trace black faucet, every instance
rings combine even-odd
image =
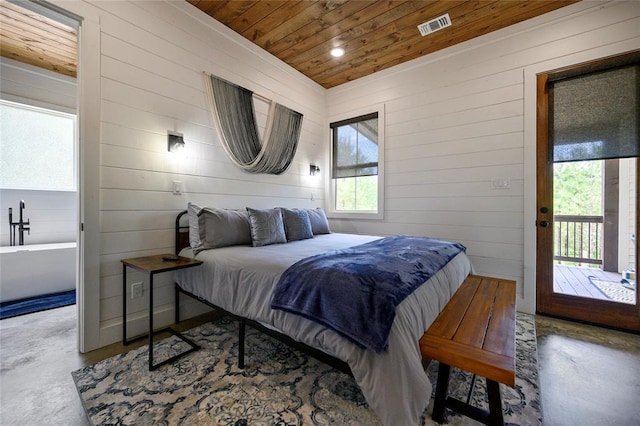
[[[24,232],[26,231],[30,236],[30,223],[28,219],[26,222],[23,219],[23,210],[25,206],[24,200],[21,200],[19,205],[20,207],[19,222],[13,222],[12,213],[12,208],[9,208],[9,222],[11,230],[10,231],[10,245],[15,247],[16,243],[15,238],[15,232],[17,226],[19,235],[19,245],[24,245]]]

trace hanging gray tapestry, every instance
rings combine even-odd
[[[288,169],[295,155],[301,130],[303,115],[286,107],[269,100],[269,109],[264,136],[260,137],[256,120],[253,99],[254,92],[214,76],[205,75],[205,82],[215,125],[225,150],[233,162],[247,172],[253,173],[282,174]]]

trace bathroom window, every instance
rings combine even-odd
[[[77,184],[76,173],[76,115],[0,100],[0,187],[6,189],[51,190],[60,191],[76,191]]]

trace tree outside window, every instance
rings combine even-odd
[[[378,112],[345,120],[331,123],[333,140],[332,177],[334,185],[334,211],[378,212],[378,183],[379,163]]]

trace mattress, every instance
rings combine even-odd
[[[390,334],[388,351],[380,354],[361,348],[326,327],[297,315],[270,308],[271,294],[281,275],[288,267],[301,259],[333,249],[347,248],[375,240],[381,237],[335,233],[318,235],[311,239],[261,247],[235,246],[203,251],[194,256],[190,248],[183,249],[180,254],[187,257],[194,257],[205,262],[201,267],[175,271],[174,279],[181,288],[236,315],[258,321],[281,332],[294,339],[347,362],[369,405],[386,425],[415,425],[430,401],[431,385],[424,370],[418,344],[419,339],[471,271],[470,261],[464,253],[459,254],[427,281],[400,303]]]

